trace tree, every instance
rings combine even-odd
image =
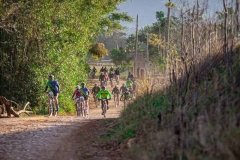
[[[120,67],[123,71],[127,70],[131,67],[133,66],[133,56],[130,55],[126,53],[123,49],[124,48],[120,48],[118,51],[118,49],[114,49],[110,52],[110,56],[113,62],[116,66],[120,66]]]
[[[49,0],[45,1],[33,0],[18,0],[16,1],[1,1],[0,10],[0,62],[1,66],[0,71],[0,95],[4,95],[8,99],[14,99],[21,102],[31,101],[32,106],[43,106],[48,98],[41,93],[44,87],[49,74],[53,73],[58,80],[60,85],[64,87],[59,98],[62,108],[69,111],[69,107],[72,103],[69,97],[69,92],[72,92],[72,86],[86,80],[86,71],[85,67],[86,61],[86,56],[90,48],[92,47],[99,51],[96,46],[100,46],[100,52],[90,52],[97,56],[107,53],[103,46],[95,41],[95,36],[103,32],[109,32],[118,28],[122,28],[119,21],[130,18],[124,13],[114,13],[118,5],[126,0],[90,0],[67,0],[63,1]]]

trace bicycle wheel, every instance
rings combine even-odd
[[[77,101],[76,106],[76,110],[77,116],[80,116],[80,105]]]
[[[106,104],[104,102],[103,107],[103,116],[106,117]]]
[[[113,81],[110,81],[111,86],[113,89]]]
[[[84,114],[84,108],[82,107],[84,107],[82,102],[80,102],[79,117],[80,116],[82,116],[83,118]]]
[[[53,99],[52,101],[51,99],[48,109],[49,117],[53,115],[54,105]]]

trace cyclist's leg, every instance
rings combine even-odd
[[[86,108],[85,106],[87,116],[89,114],[89,110],[88,97],[86,97],[85,100],[85,104]]]
[[[117,94],[117,100],[116,98],[117,101],[118,106],[119,104],[119,94]]]
[[[54,92],[54,97],[56,108],[57,113],[59,110],[58,96],[58,93],[56,92]]]
[[[102,99],[101,102],[102,114],[103,116],[103,104],[104,106]]]
[[[107,109],[108,111],[109,108],[108,103],[108,99],[106,99]]]

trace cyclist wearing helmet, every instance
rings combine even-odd
[[[83,94],[86,106],[86,110],[87,116],[89,113],[89,107],[88,100],[90,92],[89,91],[87,87],[86,87],[84,82],[81,83],[81,88],[80,89]]]
[[[107,109],[109,109],[108,104],[108,99],[111,100],[112,96],[110,92],[108,90],[107,91],[105,86],[104,86],[101,87],[103,88],[99,91],[97,96],[99,100],[102,99],[106,99],[107,107]],[[103,106],[103,104],[101,105]],[[102,108],[103,111],[103,107]],[[103,115],[103,112],[102,113]]]
[[[130,72],[129,72],[128,76],[128,80],[130,78],[132,80],[134,80],[134,77],[132,73]]]
[[[110,72],[112,71],[113,73],[114,70],[112,66],[111,65]]]
[[[100,72],[104,72],[104,67],[102,65],[102,69],[101,67]]]
[[[105,76],[103,72],[102,71],[99,77],[99,79],[100,83],[104,82],[105,80]],[[102,85],[103,84],[101,84],[101,85]]]
[[[111,80],[111,77],[113,79],[114,78],[114,74],[113,71],[111,71],[108,76]]]
[[[131,86],[132,88],[133,83],[131,79],[132,78],[128,78],[128,80],[126,82],[126,87],[130,88]]]
[[[100,90],[100,88],[96,82],[94,86],[92,89],[91,93],[94,95],[98,94],[98,93]]]
[[[108,78],[108,73],[106,71],[104,72],[105,80],[108,81],[109,77]]]
[[[125,84],[124,82],[120,88],[120,92],[121,94],[120,101],[121,99],[123,96],[123,95],[128,89]]]
[[[108,72],[108,70],[106,66],[104,68],[104,72]]]
[[[80,97],[84,95],[82,94],[84,94],[82,90],[80,90],[80,86],[78,85],[77,84],[76,89],[73,94],[72,97],[73,100],[75,95],[75,98],[79,98]]]
[[[116,84],[112,91],[112,94],[120,94],[120,91],[117,85]]]
[[[53,93],[56,106],[56,112],[60,111],[59,110],[58,98],[58,94],[60,91],[60,87],[57,81],[58,80],[54,80],[54,75],[52,74],[50,74],[48,78],[49,78],[48,82],[46,83],[46,87],[44,92],[47,92],[49,86],[50,91],[54,92]],[[50,99],[49,100],[50,102]]]
[[[96,70],[95,65],[92,70],[95,74],[97,72],[97,68]]]

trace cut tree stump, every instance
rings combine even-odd
[[[6,116],[2,116],[6,113],[4,112],[7,112],[7,117],[10,118],[12,114],[15,117],[20,117],[20,114],[24,113],[28,115],[28,117],[30,113],[34,113],[31,111],[27,111],[26,108],[30,103],[31,102],[27,102],[25,105],[22,110],[16,111],[13,109],[12,104],[12,103],[16,104],[18,109],[22,108],[20,105],[13,101],[9,100],[2,96],[0,96],[0,118],[4,118]]]

